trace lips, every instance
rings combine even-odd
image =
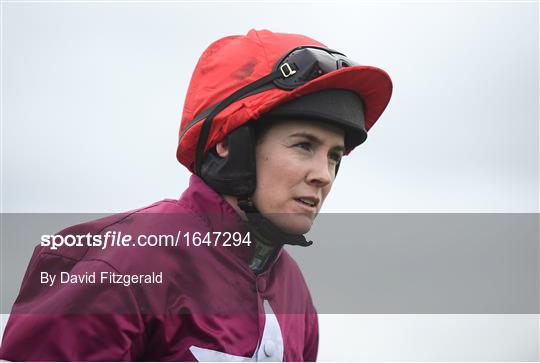
[[[320,201],[319,198],[310,196],[302,196],[294,199],[298,202],[298,203],[306,208],[308,208],[316,211]]]

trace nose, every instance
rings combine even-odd
[[[334,179],[334,172],[331,165],[329,164],[327,156],[322,154],[314,158],[313,158],[309,164],[309,169],[306,178],[308,183],[316,185],[320,187],[326,186],[332,183]]]

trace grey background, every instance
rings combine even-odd
[[[136,208],[162,198],[178,196],[187,184],[188,173],[177,164],[174,155],[183,97],[198,56],[211,41],[228,34],[244,34],[251,27],[308,34],[360,62],[384,68],[394,80],[394,95],[388,109],[370,133],[369,141],[344,161],[338,178],[324,208],[324,212],[453,212],[538,213],[538,2],[251,2],[72,2],[11,2],[2,2],[1,212],[115,212]],[[431,316],[391,315],[346,316],[343,320],[321,314],[320,360],[538,360],[538,315],[435,315]]]
[[[313,300],[319,314],[540,314],[539,245],[539,231],[537,214],[470,214],[447,213],[413,214],[398,213],[354,214],[333,213],[319,215],[316,224],[306,236],[315,243],[309,247],[285,246],[294,255],[308,283]],[[3,214],[2,248],[7,258],[3,259],[4,270],[10,273],[0,275],[3,293],[0,302],[0,313],[9,313],[16,297],[28,262],[28,254],[44,235],[52,235],[69,226],[105,217],[97,214],[22,214]],[[168,225],[172,228],[166,233],[174,236],[185,227],[185,222],[199,217],[192,214],[153,214],[138,217],[138,225],[148,225],[142,230],[128,229],[134,242],[141,233],[147,234],[164,235],[163,228],[152,229],[153,224]],[[83,305],[79,310],[70,310],[70,313],[88,313],[92,307]],[[220,305],[218,310],[204,309],[199,312],[211,314],[225,313]],[[233,306],[227,313],[247,313],[239,306]],[[147,273],[147,269],[134,267],[133,273]],[[282,310],[278,313],[295,314],[299,310]],[[126,253],[134,252],[130,247],[109,247],[120,248]],[[153,272],[160,273],[162,267],[153,262],[156,268]],[[69,247],[56,251],[62,254],[68,253]],[[141,248],[163,248],[166,253],[171,246]],[[110,310],[111,314],[133,312]],[[180,241],[180,246],[174,248],[185,248],[185,241]],[[157,310],[146,312],[160,314],[165,312]],[[195,248],[217,248],[203,245]],[[163,281],[170,278],[165,271]],[[30,311],[37,314],[51,311]]]

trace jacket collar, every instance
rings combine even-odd
[[[248,231],[247,225],[229,203],[219,194],[211,188],[198,176],[194,174],[190,176],[189,186],[180,197],[180,201],[187,204],[190,209],[203,219],[211,231],[220,232],[240,232],[242,237],[245,237]],[[249,266],[255,252],[256,241],[252,239],[250,245],[243,243],[239,246],[223,247],[237,256]],[[282,247],[276,256],[275,260],[280,256]],[[273,261],[268,261],[271,267]]]

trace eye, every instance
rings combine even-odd
[[[306,142],[302,142],[297,144],[296,143],[295,147],[298,147],[302,149],[307,151],[311,151],[313,148],[311,144],[312,143]]]
[[[342,157],[341,153],[336,152],[332,152],[329,154],[329,158],[336,163],[336,164],[340,162]]]

